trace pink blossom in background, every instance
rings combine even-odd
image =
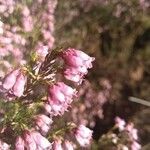
[[[26,40],[23,36],[18,33],[20,31],[20,27],[16,26],[11,26],[8,24],[4,22],[3,29],[3,34],[0,34],[0,46],[1,44],[0,51],[0,56],[2,59],[3,61],[3,57],[7,56],[11,56],[13,58],[12,60],[17,63],[23,60],[23,53],[25,49],[24,45],[26,44]],[[8,59],[4,60],[7,61],[7,60]],[[9,63],[14,63],[12,62],[11,62]]]
[[[38,3],[33,3],[29,6],[28,6],[24,3],[23,5],[21,1],[7,0],[1,0],[0,3],[0,13],[2,17],[0,19],[0,57],[2,61],[5,56],[9,56],[11,61],[11,65],[18,64],[20,65],[20,62],[26,63],[25,59],[30,53],[31,50],[38,49],[38,54],[39,53],[42,54],[40,58],[41,60],[39,61],[43,61],[46,55],[48,49],[52,49],[55,40],[53,35],[54,29],[54,24],[55,20],[54,15],[55,8],[57,4],[57,0],[41,1],[36,2]],[[35,22],[37,25],[37,18],[41,22],[39,25],[38,33],[35,33],[43,37],[39,39],[38,35],[36,37],[37,38],[32,48],[30,47],[31,43],[31,41],[28,36],[29,32],[34,31],[32,32],[34,33],[37,29],[36,30]],[[9,15],[15,16],[15,14],[17,10],[17,14],[21,17],[17,18],[17,22],[17,23],[13,25],[9,23],[13,20],[10,19],[8,20]],[[41,43],[45,52],[40,51],[38,48],[38,43]],[[1,72],[2,76],[7,70],[8,72],[8,68],[4,66],[5,67],[2,73]],[[35,38],[34,35],[33,33],[31,37],[32,38]],[[3,63],[0,63],[0,67],[2,66],[3,68]],[[42,10],[42,12],[40,11],[38,10]],[[19,23],[18,22],[21,22],[21,24]]]
[[[22,23],[23,27],[26,32],[31,32],[33,28],[33,20],[31,14],[30,16],[30,11],[28,7],[26,6],[25,6],[22,11],[22,15],[23,15],[22,19]]]
[[[42,25],[41,30],[41,32],[43,36],[43,45],[46,45],[50,48],[48,49],[52,49],[53,46],[55,41],[53,34],[54,30],[54,20],[55,22],[54,16],[54,12],[57,4],[57,0],[52,0],[54,1],[49,0],[51,1],[47,1],[46,4],[46,8],[43,12],[41,18]]]
[[[30,15],[30,11],[28,7],[27,6],[23,6],[22,10],[22,14],[24,17],[28,17]]]
[[[119,128],[120,132],[121,131],[125,129],[126,122],[122,119],[118,117],[116,117],[115,120],[116,124],[114,125]]]
[[[0,19],[0,35],[2,35],[4,31],[3,30],[3,23]]]
[[[129,132],[133,139],[136,140],[138,139],[137,131],[138,130],[134,128],[134,124],[133,123],[127,124],[126,128],[124,129]]]
[[[73,100],[73,96],[75,96],[76,92],[76,90],[71,88],[71,87],[67,85],[62,82],[59,82],[55,84],[54,85],[49,87],[48,92],[48,103],[50,104],[52,111],[54,115],[61,115],[66,111]]]
[[[139,0],[139,2],[141,6],[143,9],[143,10],[149,8],[150,6],[150,2],[147,0]]]
[[[93,131],[83,125],[79,125],[75,132],[75,135],[76,139],[80,145],[80,146],[85,147],[89,145],[91,141],[92,137],[92,135]]]
[[[141,145],[135,141],[131,144],[131,150],[141,150]]]
[[[0,0],[0,14],[1,14],[6,17],[10,17],[8,16],[13,13],[15,6],[15,1],[13,0]]]
[[[24,31],[29,32],[31,32],[33,28],[33,21],[31,16],[26,17],[22,18],[22,22],[24,30]]]

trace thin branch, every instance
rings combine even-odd
[[[150,107],[150,102],[139,98],[133,97],[129,97],[129,101],[135,102],[146,106]]]

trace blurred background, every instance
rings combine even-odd
[[[114,124],[114,118],[118,116],[128,121],[134,122],[139,131],[140,142],[145,148],[150,149],[150,81],[150,1],[146,0],[78,0],[74,1],[70,0],[59,0],[55,13],[55,35],[56,41],[55,45],[64,47],[68,46],[83,50],[90,55],[96,58],[92,68],[85,80],[79,93],[81,97],[80,108],[78,114],[74,108],[73,113],[80,121],[80,115],[82,112],[82,121],[94,130],[94,139],[98,140],[100,136],[108,131]],[[142,100],[147,101],[143,104],[140,104]]]

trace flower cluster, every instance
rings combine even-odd
[[[97,79],[96,87],[95,89],[94,84],[85,79],[81,85],[81,87],[79,87],[77,95],[80,99],[79,99],[77,104],[70,110],[70,115],[64,117],[64,120],[73,120],[74,123],[79,124],[77,123],[83,124],[92,128],[96,125],[95,122],[95,116],[100,119],[103,119],[104,117],[104,105],[108,102],[110,101],[111,92],[112,90],[112,86],[109,80],[110,79],[105,78],[101,79],[100,77],[99,79]]]
[[[57,0],[40,0],[35,3],[34,1],[30,1],[23,3],[22,1],[6,0],[0,0],[0,12],[1,16],[0,21],[0,59],[1,57],[0,67],[1,67],[5,68],[0,72],[0,76],[4,76],[5,72],[7,72],[11,66],[12,68],[14,64],[23,64],[27,63],[27,60],[31,52],[29,49],[33,49],[35,54],[36,52],[39,57],[39,62],[41,59],[43,60],[40,55],[42,50],[43,51],[46,47],[46,52],[45,57],[49,50],[51,50],[53,46],[55,41],[53,36],[55,19],[54,18],[54,12],[57,4]]]
[[[115,120],[116,122],[116,127],[122,132],[127,133],[127,134],[129,138],[128,140],[130,141],[130,146],[128,146],[132,149],[130,150],[139,150],[141,149],[141,145],[137,142],[138,139],[137,130],[138,129],[134,128],[134,124],[132,123],[125,124],[127,123],[122,119],[118,117],[117,116]]]
[[[0,14],[4,15],[5,17],[9,17],[9,15],[11,15],[13,13],[15,5],[15,1],[13,0],[1,0],[0,3]]]
[[[1,84],[1,94],[8,95],[4,99],[14,100],[14,105],[10,105],[14,108],[14,113],[6,113],[6,110],[3,110],[3,115],[8,117],[7,122],[3,128],[3,133],[7,132],[7,123],[14,133],[18,135],[16,139],[16,145],[15,143],[16,150],[18,150],[26,148],[30,150],[40,150],[51,149],[51,145],[55,149],[62,149],[65,147],[69,149],[74,149],[75,145],[75,138],[81,147],[86,147],[89,145],[92,138],[92,131],[83,125],[76,126],[76,125],[69,124],[61,129],[54,130],[50,130],[56,127],[53,125],[54,121],[54,117],[58,116],[62,116],[68,110],[72,103],[74,98],[77,97],[77,90],[68,85],[63,82],[60,82],[59,79],[51,80],[51,78],[45,78],[45,71],[48,76],[53,73],[56,77],[60,72],[61,74],[63,69],[69,67],[73,69],[76,73],[80,73],[80,81],[82,81],[85,74],[87,74],[88,68],[92,68],[92,62],[94,59],[83,52],[78,50],[69,48],[63,51],[57,51],[54,59],[50,60],[49,56],[53,57],[53,53],[46,55],[44,61],[40,63],[39,69],[34,72],[34,68],[32,70],[25,66],[19,69],[16,69],[12,71],[3,78]],[[43,87],[47,93],[47,97],[43,95],[45,97],[39,98],[40,92],[33,96],[34,92],[34,88],[40,88],[41,82],[44,86]],[[73,141],[63,138],[68,132],[69,134],[68,136],[74,137]],[[28,118],[18,118],[22,114],[27,115],[28,113]],[[77,64],[80,60],[80,64],[74,66],[73,62],[69,63],[73,60],[77,61],[74,63]],[[54,63],[60,63],[61,68],[55,66]],[[61,61],[57,61],[59,56],[63,60]],[[33,98],[29,101],[28,97],[32,97]],[[70,70],[70,74],[72,75],[72,70]],[[17,100],[21,99],[21,101],[15,101],[17,98]],[[52,140],[49,143],[49,137]],[[19,129],[19,132],[15,131]],[[65,62],[62,64],[62,61]],[[34,66],[35,68],[36,61]],[[74,56],[71,54],[75,54]]]
[[[22,10],[22,22],[23,28],[25,32],[31,32],[33,28],[33,20],[30,14],[30,11],[27,6],[24,6]]]
[[[93,132],[88,128],[81,124],[76,128],[74,128],[74,135],[71,137],[74,137],[81,147],[85,147],[89,146],[92,138],[92,134]],[[54,140],[53,146],[53,150],[64,150],[62,149],[70,150],[74,150],[74,148],[77,148],[75,144],[68,140],[64,140],[62,143],[62,140],[59,138],[58,138]]]
[[[42,1],[40,0],[36,2],[38,3],[32,2],[23,3],[18,1],[12,1],[6,2],[2,1],[0,5],[2,17],[0,21],[0,56],[2,59],[1,66],[4,65],[1,74],[2,77],[0,83],[0,97],[5,101],[1,102],[4,106],[1,111],[2,113],[2,121],[0,130],[3,136],[11,134],[11,135],[16,137],[16,142],[10,142],[9,137],[6,137],[5,140],[9,145],[3,142],[0,143],[1,149],[9,149],[15,147],[16,150],[20,150],[27,149],[31,150],[52,149],[50,148],[57,149],[73,149],[76,147],[75,138],[79,144],[84,147],[89,145],[92,137],[92,131],[82,125],[78,127],[70,125],[61,127],[63,129],[57,129],[54,124],[54,117],[63,115],[70,108],[74,98],[78,95],[76,89],[57,79],[57,75],[61,73],[67,79],[77,83],[81,83],[84,77],[88,73],[88,69],[92,67],[92,63],[94,59],[81,51],[71,48],[58,52],[56,50],[57,55],[53,55],[53,51],[51,54],[50,52],[54,44],[54,39],[53,35],[54,29],[54,12],[57,4],[57,0],[48,0]],[[69,132],[69,136],[74,137],[74,140],[69,139],[69,140],[62,138]],[[17,69],[10,70],[14,63],[18,65]],[[11,61],[2,60],[7,57],[12,57]],[[4,72],[10,72],[4,77]],[[58,62],[61,57],[62,61]],[[82,144],[79,139],[83,140]],[[32,49],[31,53],[28,49]],[[41,94],[43,89],[44,94]],[[61,140],[54,140],[59,138]],[[43,86],[41,91],[41,86]]]
[[[134,128],[134,124],[132,123],[127,123],[122,119],[118,117],[116,117],[115,120],[115,125],[108,133],[103,135],[99,140],[99,144],[100,148],[101,146],[106,148],[107,149],[111,148],[130,150],[128,149],[133,150],[139,150],[141,149],[141,145],[138,143],[138,139],[137,130],[138,129]],[[104,140],[106,143],[109,142],[109,144],[104,145]]]

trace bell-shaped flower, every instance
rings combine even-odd
[[[61,57],[62,57],[65,63],[64,74],[64,75],[66,78],[67,79],[78,83],[79,84],[81,83],[84,76],[85,75],[88,73],[88,68],[92,68],[92,62],[96,59],[94,58],[89,56],[83,52],[82,51],[71,48],[69,48],[63,52],[62,53]]]
[[[43,134],[45,134],[49,131],[50,127],[50,126],[52,123],[53,122],[52,119],[47,116],[43,114],[39,114],[41,115],[37,115],[35,118],[35,122],[37,126]]]
[[[21,72],[17,77],[16,81],[12,89],[12,92],[15,96],[20,97],[23,95],[24,89],[26,82],[26,78],[27,80],[26,76],[24,76]]]
[[[24,141],[21,136],[18,136],[15,143],[15,150],[24,150],[25,149],[25,145]]]
[[[17,70],[14,70],[7,74],[4,79],[2,83],[2,87],[7,90],[10,90],[14,85],[16,81],[16,79],[19,73],[19,69],[15,69]]]
[[[74,97],[76,93],[76,90],[67,85],[62,82],[59,82],[55,84],[50,87],[48,91],[48,103],[50,104],[52,113],[56,116],[57,115],[62,115],[66,110],[67,112],[68,107],[71,103],[73,99],[73,95]]]
[[[53,150],[63,150],[62,143],[63,142],[59,139],[55,139],[52,146]]]
[[[75,135],[76,139],[80,145],[80,146],[85,147],[89,145],[92,138],[92,131],[88,128],[83,125],[79,125],[75,132]]]

